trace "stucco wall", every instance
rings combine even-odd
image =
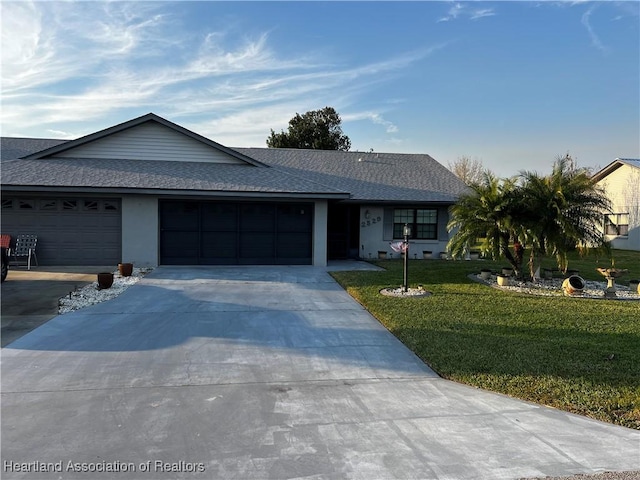
[[[158,201],[157,197],[141,196],[122,196],[122,262],[132,262],[137,267],[154,267],[158,265],[159,251],[159,234]]]
[[[389,243],[394,241],[389,233],[385,231],[385,215],[393,215],[393,209],[388,207],[363,205],[360,209],[360,256],[364,259],[377,259],[379,251],[387,252],[387,258],[400,258],[400,254],[392,250]],[[448,235],[446,231],[446,225],[448,216],[446,207],[440,207],[438,214],[438,240],[410,240],[410,258],[423,258],[423,251],[433,251],[433,257],[437,258],[438,254],[446,251],[446,245],[448,241]],[[392,216],[387,222],[393,222]]]
[[[327,227],[328,205],[326,200],[315,201],[313,233],[313,259],[312,261],[314,266],[327,266]]]

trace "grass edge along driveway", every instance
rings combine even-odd
[[[402,285],[402,262],[397,259],[376,262],[385,272],[352,271],[331,273],[336,280],[392,333],[444,378],[627,427],[640,429],[640,302],[597,300],[564,297],[543,297],[505,292],[472,281],[466,276],[485,267],[498,269],[502,262],[476,261],[409,260],[409,286],[423,285],[433,296],[414,298],[396,298],[379,295],[380,288]],[[629,268],[627,280],[640,277],[640,253],[615,251],[616,267]],[[601,260],[587,258],[570,262],[570,268],[578,268],[583,279],[602,280],[594,268],[608,265]]]

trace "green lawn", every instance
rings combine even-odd
[[[506,292],[471,281],[467,276],[485,267],[498,268],[506,262],[477,261],[409,260],[409,286],[421,284],[434,295],[420,298],[396,298],[379,295],[379,289],[402,284],[402,263],[399,259],[374,262],[387,270],[383,272],[334,272],[334,278],[398,338],[443,377],[460,382],[640,430],[640,302],[586,299],[566,297],[540,297]],[[627,285],[629,279],[640,278],[640,252],[614,251],[615,267],[630,269],[618,283]],[[608,259],[572,257],[568,268],[581,270],[579,275],[588,280],[603,280],[594,268],[611,265]],[[550,259],[545,266],[553,267]]]

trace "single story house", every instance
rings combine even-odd
[[[614,248],[626,250],[640,250],[640,159],[617,158],[593,176],[599,186],[603,187],[612,204],[612,213],[605,215],[604,224],[604,232],[606,240],[610,241]]]
[[[74,140],[62,140],[3,137],[1,145],[2,233],[14,236],[29,233],[38,235],[37,255],[40,265],[106,265],[132,261],[136,266],[222,264],[308,264],[325,266],[328,259],[375,258],[380,250],[392,253],[389,242],[402,238],[402,227],[406,222],[413,228],[411,256],[422,257],[422,251],[444,252],[448,239],[448,209],[467,188],[458,178],[428,155],[257,148],[229,148],[152,113]]]

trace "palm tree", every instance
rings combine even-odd
[[[509,242],[518,229],[514,227],[514,208],[516,204],[516,185],[513,179],[499,179],[490,172],[486,170],[481,181],[470,185],[472,191],[468,194],[462,196],[459,200],[450,210],[451,218],[447,226],[449,231],[455,231],[447,246],[453,256],[458,256],[464,253],[467,248],[480,242],[480,248],[483,253],[488,254],[495,258],[502,256],[506,258],[517,273],[521,269],[509,249]]]
[[[451,218],[448,224],[448,231],[455,231],[448,244],[448,248],[454,256],[460,255],[471,245],[481,242],[481,250],[494,258],[503,257],[507,259],[518,275],[522,272],[520,262],[509,250],[510,241],[523,241],[530,249],[529,266],[531,277],[534,277],[544,255],[555,255],[559,268],[566,272],[568,265],[567,253],[576,248],[602,247],[604,239],[601,224],[603,215],[610,210],[610,203],[603,191],[590,176],[587,170],[575,168],[572,158],[568,156],[556,160],[551,175],[541,176],[534,172],[523,172],[518,183],[513,179],[500,180],[487,171],[481,182],[470,185],[471,192],[461,197],[457,204],[450,208]]]
[[[603,241],[603,234],[600,226],[605,212],[610,211],[610,204],[602,189],[598,187],[585,169],[574,168],[572,158],[568,156],[555,161],[551,175],[543,177],[534,172],[525,172],[521,174],[522,182],[519,190],[522,201],[519,221],[524,239],[531,248],[529,266],[532,277],[534,276],[542,257],[548,254],[555,255],[559,267],[565,272],[568,265],[567,254],[570,250],[592,246],[600,246]]]

